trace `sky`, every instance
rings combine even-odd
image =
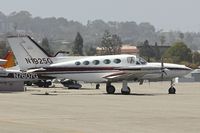
[[[200,0],[0,0],[0,4],[1,6],[0,11],[7,15],[11,13],[11,12],[24,10],[28,11],[35,17],[39,16],[43,18],[46,17],[63,17],[69,20],[79,21],[84,24],[86,24],[88,20],[92,20],[101,19],[105,21],[134,21],[138,24],[142,22],[148,22],[155,26],[157,30],[169,31],[171,30],[175,31],[190,32],[200,32],[200,15],[199,17],[200,9]]]

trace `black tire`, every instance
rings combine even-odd
[[[129,95],[131,90],[130,91],[130,87],[128,87],[128,91],[123,91],[123,89],[121,89],[121,93],[124,95]]]
[[[107,94],[114,94],[115,92],[115,87],[112,85],[106,87]]]
[[[168,94],[176,94],[176,89],[174,87],[170,87],[168,91]]]
[[[44,82],[44,86],[45,88],[49,88],[50,84],[48,82]]]
[[[28,86],[32,86],[32,82],[31,81],[27,81],[26,84]]]
[[[38,81],[37,83],[38,87],[44,87],[44,82],[42,81]]]
[[[96,89],[99,89],[100,88],[100,84],[96,84]]]
[[[46,83],[50,86],[53,84],[51,83],[53,82],[49,81]]]

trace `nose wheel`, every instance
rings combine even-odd
[[[171,80],[171,86],[168,91],[168,94],[176,94],[176,90],[174,86],[174,82],[175,81]]]
[[[168,91],[168,94],[176,94],[176,89],[172,86],[171,86]]]

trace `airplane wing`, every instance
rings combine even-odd
[[[160,67],[158,67],[152,66],[154,67],[148,66],[149,67],[143,66],[145,67],[139,66],[135,66],[131,67],[127,67],[129,68],[125,67],[117,68],[118,72],[115,72],[105,76],[103,77],[110,81],[128,80],[134,80],[134,81],[142,79],[145,75],[152,74],[156,74],[161,75],[162,73],[162,71]]]

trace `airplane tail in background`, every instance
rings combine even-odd
[[[7,60],[5,64],[1,65],[1,67],[5,68],[9,68],[15,66],[14,56],[12,51],[8,51],[5,57],[3,58],[6,60]]]
[[[28,36],[9,36],[11,37],[7,37],[8,41],[9,44],[12,50],[13,51],[16,58],[19,66],[21,70],[27,70],[31,68],[41,68],[47,66],[48,66],[53,63],[51,56],[37,43],[30,37]]]

